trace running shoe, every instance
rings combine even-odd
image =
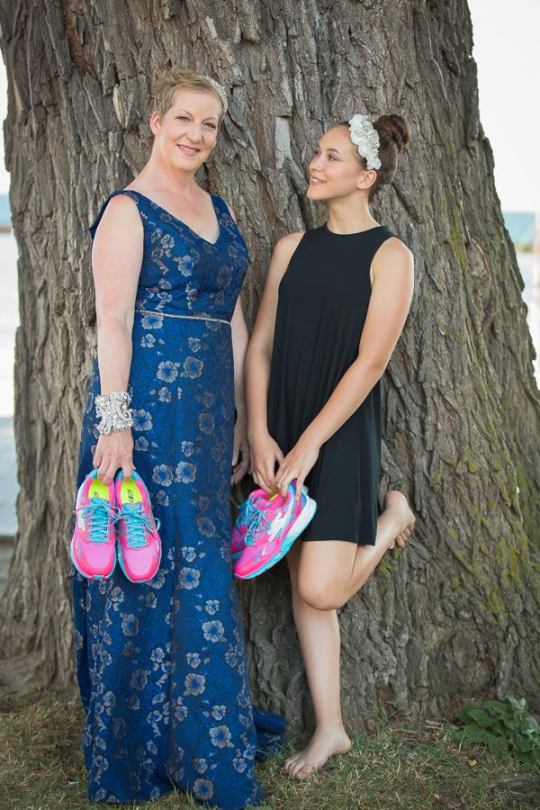
[[[159,534],[159,521],[153,517],[149,493],[140,475],[134,471],[129,479],[125,479],[120,470],[115,477],[116,502],[119,509],[118,520],[118,560],[126,577],[133,583],[143,583],[151,580],[157,572],[161,561],[161,542]]]
[[[278,497],[277,493],[269,498],[265,490],[261,488],[253,491],[242,505],[232,531],[231,542],[231,557],[234,561],[239,558],[245,546],[246,535],[253,521],[256,520],[260,510],[268,510],[270,504]],[[268,519],[273,519],[274,515],[266,512]]]
[[[307,488],[303,487],[299,501],[295,497],[296,485],[291,482],[285,496],[278,494],[272,509],[259,509],[246,534],[244,551],[233,565],[233,572],[238,579],[248,579],[259,575],[273,566],[284,557],[315,515],[316,509],[316,502],[309,497]],[[275,513],[271,519],[268,512]]]
[[[78,572],[87,579],[96,580],[109,578],[114,570],[116,562],[116,548],[115,523],[117,515],[114,484],[105,485],[98,478],[98,470],[94,469],[86,476],[77,493],[75,512],[76,519],[74,531],[70,545],[70,555],[73,563]]]

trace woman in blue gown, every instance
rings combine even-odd
[[[210,805],[229,810],[257,805],[263,798],[254,773],[254,759],[282,738],[281,718],[252,710],[241,623],[230,562],[230,512],[231,458],[235,460],[233,480],[238,480],[248,468],[241,374],[247,336],[239,296],[248,263],[247,247],[224,200],[206,193],[196,184],[195,173],[214,147],[226,103],[222,89],[204,76],[175,69],[160,77],[150,124],[154,137],[151,158],[130,186],[110,194],[91,228],[98,328],[98,354],[91,377],[83,426],[77,487],[95,465],[106,484],[120,468],[129,477],[134,465],[150,490],[154,514],[161,521],[162,561],[155,579],[142,585],[128,581],[118,565],[110,579],[89,582],[74,571],[74,618],[78,676],[86,718],[83,738],[90,800],[107,802],[136,801],[155,798],[177,786]],[[127,391],[132,395],[133,427],[99,436],[96,427],[94,397],[114,391]]]

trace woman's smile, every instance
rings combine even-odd
[[[188,156],[193,156],[199,153],[200,149],[195,147],[191,147],[186,144],[177,144],[177,146],[180,150],[184,154]]]

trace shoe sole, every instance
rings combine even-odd
[[[285,540],[279,552],[269,559],[264,567],[246,575],[239,575],[235,573],[236,577],[243,580],[254,578],[260,575],[279,562],[290,550],[292,546],[308,525],[314,516],[317,510],[316,502],[311,499],[295,523],[294,530]]]

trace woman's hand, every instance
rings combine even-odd
[[[250,459],[250,455],[245,419],[244,417],[238,416],[234,430],[234,441],[232,465],[233,467],[233,474],[230,481],[233,485],[239,482],[245,475],[249,469]]]
[[[268,494],[276,492],[275,468],[276,463],[281,464],[284,458],[283,454],[275,440],[268,433],[264,433],[252,439],[251,443],[252,471],[252,476],[259,487],[263,487]]]
[[[296,499],[300,498],[302,487],[307,476],[315,464],[318,458],[320,450],[320,446],[306,440],[300,438],[297,443],[291,450],[283,460],[275,477],[276,486],[283,495],[285,495],[290,482],[296,479]]]
[[[98,477],[106,486],[112,482],[118,469],[122,468],[124,478],[130,478],[134,469],[133,458],[133,449],[134,445],[131,428],[120,431],[115,431],[105,435],[100,435],[93,458],[94,468],[98,468]]]

